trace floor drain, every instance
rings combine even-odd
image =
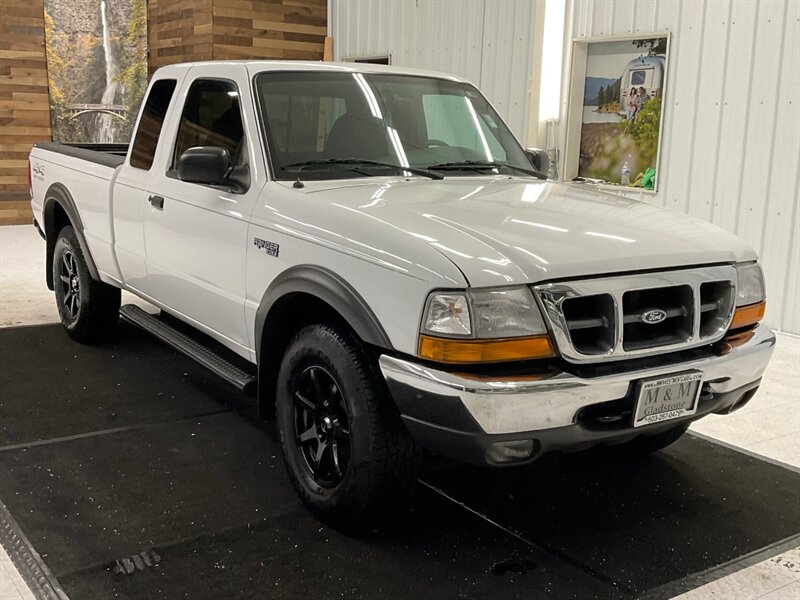
[[[140,552],[136,554],[116,560],[112,569],[115,574],[124,575],[130,575],[137,571],[143,571],[148,568],[158,565],[161,560],[161,556],[154,550],[150,550]]]

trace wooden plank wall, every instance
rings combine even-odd
[[[0,0],[0,225],[30,223],[32,216],[30,210],[27,177],[27,157],[33,143],[51,138],[48,88],[44,36],[44,21],[43,0]]]
[[[164,65],[190,61],[211,60],[213,56],[212,0],[148,0],[148,45],[150,73]]]
[[[213,0],[214,59],[277,59],[322,60],[325,38],[327,34],[327,0]]]
[[[327,29],[327,0],[148,0],[148,36],[150,72],[164,65],[188,61],[246,59],[283,59],[322,60]],[[0,224],[29,223],[31,216],[28,199],[27,174],[27,157],[33,142],[51,139],[44,30],[43,0],[0,0]]]
[[[197,1],[149,0],[148,5],[148,37],[151,72],[161,66],[180,62],[206,60],[273,59],[322,60],[324,43],[327,32],[327,0],[201,0]]]

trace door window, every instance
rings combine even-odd
[[[163,79],[155,82],[152,87],[145,103],[131,150],[130,165],[138,169],[149,170],[152,166],[160,134],[169,105],[176,86],[176,79]]]
[[[187,149],[198,146],[218,146],[228,150],[234,165],[244,164],[245,138],[237,88],[233,82],[224,80],[198,79],[191,86],[181,118],[176,139],[176,145],[171,168],[176,169],[179,158]]]

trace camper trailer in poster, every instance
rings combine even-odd
[[[661,55],[649,55],[630,60],[620,78],[620,114],[626,114],[625,108],[628,104],[628,99],[632,90],[639,90],[643,88],[647,98],[657,98],[661,96],[665,74],[665,57]]]
[[[662,106],[667,74],[667,37],[661,34],[648,37],[630,37],[616,38],[588,43],[583,99],[578,176],[618,184],[623,183],[622,170],[626,171],[625,185],[654,189],[657,179],[657,159],[661,128]]]

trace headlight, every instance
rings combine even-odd
[[[426,303],[418,352],[420,357],[441,362],[464,363],[498,362],[539,358],[554,356],[543,318],[528,287],[469,290],[462,292],[435,292],[430,295]]]
[[[434,333],[450,335],[471,335],[470,313],[466,296],[462,294],[437,294],[430,295],[427,303],[424,330]]]
[[[736,309],[732,320],[729,329],[734,330],[752,326],[758,323],[764,317],[766,304],[765,299],[765,288],[762,270],[756,262],[736,265],[737,273],[737,288]]]
[[[546,333],[546,329],[540,312],[535,302],[530,289],[526,287],[470,291],[471,304],[474,309],[475,337],[482,338],[500,338],[526,336]]]
[[[747,263],[736,266],[738,280],[736,306],[738,307],[765,301],[765,288],[762,270],[757,263]]]

